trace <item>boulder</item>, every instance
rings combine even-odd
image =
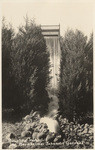
[[[21,137],[31,137],[32,135],[30,131],[24,131],[21,133]]]
[[[9,133],[6,137],[7,140],[10,141],[16,137],[14,133]]]
[[[86,128],[85,127],[82,133],[83,134],[84,134],[88,133],[88,129]]]
[[[89,128],[88,133],[90,133],[88,134],[93,133],[93,128]]]
[[[88,128],[90,126],[86,123],[84,127],[84,128]]]
[[[53,142],[55,138],[55,134],[53,133],[49,133],[46,138],[46,142]]]
[[[82,135],[80,131],[79,133],[78,131],[77,136],[81,136]]]
[[[8,148],[9,149],[16,149],[17,148],[17,144],[10,144]]]
[[[70,127],[67,123],[64,129],[64,130],[69,132]]]
[[[84,124],[83,125],[82,123],[81,128],[84,128]]]
[[[41,132],[48,133],[49,132],[48,128],[43,128],[45,129],[41,129]]]
[[[90,144],[87,140],[85,143],[86,146],[89,146]]]
[[[33,114],[33,109],[30,113],[31,117]]]
[[[36,128],[38,126],[37,122],[33,122],[31,125],[31,128]]]
[[[36,110],[32,115],[33,118],[35,116],[39,114],[38,113]]]
[[[29,142],[31,139],[29,136],[26,140],[26,142]]]
[[[55,143],[63,141],[62,140],[62,139],[61,135],[59,135],[55,137],[54,141]]]
[[[32,120],[31,116],[30,115],[26,115],[23,119],[24,121],[28,121]]]
[[[93,128],[93,125],[88,126],[91,128]]]
[[[31,115],[32,119],[35,120],[40,120],[40,116],[39,112],[35,111],[37,112],[35,112],[32,114]]]
[[[70,122],[70,125],[74,125],[74,122]]]
[[[2,145],[2,149],[8,149],[8,148],[10,144],[9,142],[3,142]]]
[[[33,132],[32,137],[33,141],[34,140],[38,139],[38,132]]]
[[[64,118],[63,120],[62,118],[62,123],[64,124],[68,124],[68,119]]]
[[[38,133],[38,137],[37,135],[38,139],[45,139],[47,135],[45,132]]]
[[[27,124],[24,128],[25,131],[31,131],[33,134],[33,128],[31,123]]]
[[[78,122],[77,127],[80,128],[81,128],[81,126]]]

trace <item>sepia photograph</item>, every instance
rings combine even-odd
[[[75,149],[94,149],[94,113],[93,90],[93,21],[94,1],[68,0],[44,0],[32,0],[28,1],[24,0],[20,1],[15,0],[11,1],[1,1],[1,67],[1,109],[2,121],[1,119],[2,132],[1,136],[2,140],[1,145],[3,149]]]

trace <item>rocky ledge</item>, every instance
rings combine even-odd
[[[40,120],[41,119],[39,113],[35,112],[31,112],[30,114],[24,117],[20,123],[15,123],[15,124],[18,128],[19,132],[14,131],[13,133],[9,133],[6,137],[6,139],[7,140],[3,141],[2,146],[3,149],[25,149],[44,148],[57,148],[66,149],[70,148],[75,149],[92,149],[93,147],[93,125],[85,124],[80,124],[72,122],[69,122],[66,118],[62,118],[62,116],[59,116],[58,119],[59,125],[60,127],[59,132],[55,133],[54,132],[50,132],[47,124],[45,123],[41,123]],[[19,130],[20,129],[22,130]]]

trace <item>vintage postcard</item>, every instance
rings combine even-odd
[[[94,8],[95,4],[93,0],[88,1],[74,0],[60,0],[52,1],[48,0],[42,1],[44,0],[16,1],[18,0],[10,1],[0,1],[1,11],[1,117],[1,148],[4,149],[94,149],[94,120],[93,122],[94,114],[93,89],[93,52],[94,46],[93,42],[94,32],[93,25],[94,27]]]

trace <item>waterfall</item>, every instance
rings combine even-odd
[[[48,36],[50,37],[45,37],[46,41],[47,48],[50,54],[50,65],[51,63],[50,71],[51,69],[50,77],[52,77],[51,79],[50,86],[50,90],[49,95],[51,98],[51,100],[48,107],[48,116],[51,117],[55,115],[56,115],[58,108],[59,108],[58,103],[58,99],[56,95],[58,88],[59,84],[59,80],[60,66],[60,48],[59,37],[57,36]]]
[[[59,83],[59,78],[60,68],[59,70],[60,64],[60,48],[59,37],[55,37],[49,36],[51,37],[45,37],[46,41],[47,48],[50,54],[50,61],[51,67],[50,68],[51,72],[50,75],[52,78],[50,84],[51,90],[57,91]]]
[[[47,123],[47,124],[49,128],[49,130],[54,132],[57,131],[57,126],[59,129],[57,121],[54,122],[55,119],[56,121],[56,117],[58,110],[59,107],[58,102],[57,92],[59,87],[59,82],[60,66],[60,54],[61,56],[60,45],[59,38],[60,26],[42,26],[42,32],[46,41],[47,49],[49,51],[50,57],[50,71],[51,71],[50,73],[51,81],[50,81],[48,93],[50,98],[51,98],[50,102],[48,106],[48,113],[45,117],[41,118],[41,121],[45,123]],[[51,125],[49,125],[49,122],[51,122]],[[52,126],[52,129],[49,127]],[[56,126],[54,125],[55,123],[56,125]]]

